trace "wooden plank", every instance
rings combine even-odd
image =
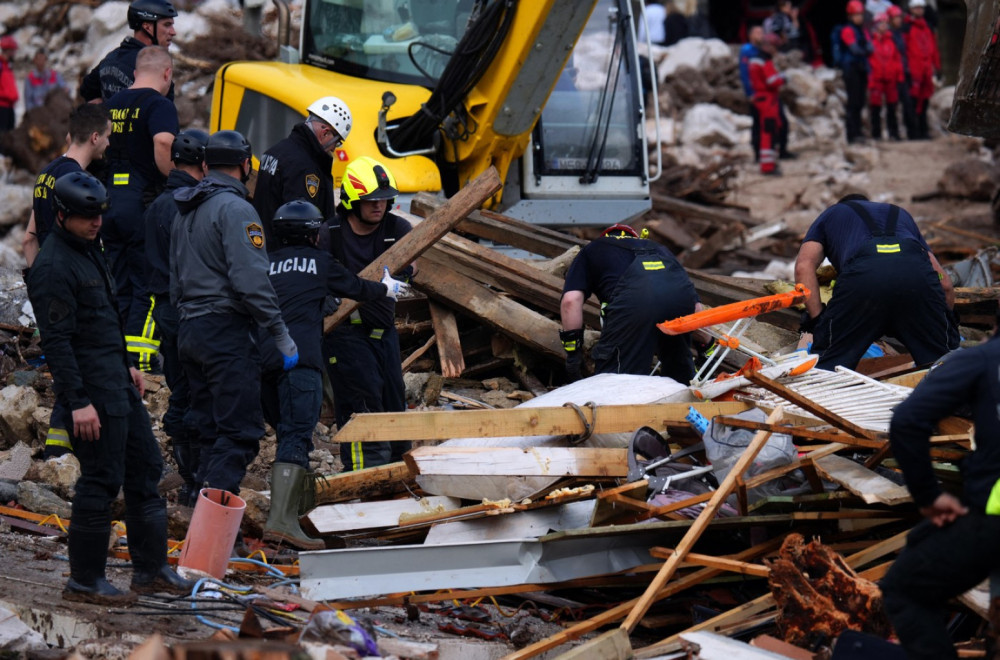
[[[772,435],[769,431],[759,431],[742,453],[710,500],[675,549],[675,553],[665,563],[663,567],[653,580],[639,601],[622,624],[622,628],[630,633],[650,607],[660,590],[673,576],[681,562],[704,532],[710,522],[735,487],[737,482]],[[777,423],[781,418],[783,410],[779,405],[767,418],[767,423]]]
[[[733,427],[754,430],[770,430],[774,433],[786,434],[796,438],[840,443],[846,445],[876,449],[881,448],[885,444],[883,440],[872,440],[868,438],[860,438],[846,433],[825,431],[819,431],[800,426],[767,425],[762,422],[758,422],[731,417],[723,417],[715,420],[716,424],[721,424]]]
[[[368,280],[381,280],[384,265],[389,267],[390,272],[397,273],[411,263],[435,242],[453,228],[466,216],[502,188],[502,182],[495,168],[490,167],[452,197],[443,203],[439,208],[404,237],[378,257],[376,261],[365,267],[358,275]],[[324,334],[328,332],[345,319],[360,305],[357,301],[343,299],[339,309],[324,320]]]
[[[370,499],[395,495],[407,491],[407,486],[416,487],[408,468],[403,461],[382,466],[334,475],[316,480],[315,485],[316,503],[321,504],[356,499]]]
[[[817,459],[813,462],[824,479],[836,482],[869,504],[877,503],[893,505],[911,501],[910,495],[905,486],[898,485],[861,465],[844,457],[831,455]]]
[[[716,568],[729,572],[758,577],[768,577],[770,570],[767,566],[745,562],[709,555],[694,553],[689,553],[685,559],[684,563],[698,566]],[[654,547],[649,552],[652,557],[665,560],[674,554],[674,550],[668,548]]]
[[[565,357],[558,335],[561,326],[557,322],[521,304],[490,289],[475,281],[433,261],[425,260],[413,280],[415,286],[430,297],[466,311],[472,317],[509,336],[516,341],[540,353],[561,360]]]
[[[455,313],[450,309],[434,301],[429,301],[429,306],[431,318],[437,343],[441,375],[446,378],[458,378],[466,368]]]
[[[508,409],[470,410],[461,411],[434,410],[387,413],[363,413],[353,415],[335,437],[334,442],[358,442],[416,440],[439,440],[470,437],[497,437],[583,434],[585,430],[579,415],[569,407],[519,407]],[[642,426],[662,429],[669,425],[688,425],[686,418],[690,406],[709,419],[719,415],[732,415],[749,409],[751,405],[741,402],[696,402],[597,406],[596,419],[591,420],[589,409],[583,409],[592,425],[594,434],[629,433]]]
[[[414,362],[422,356],[433,346],[437,343],[437,335],[432,335],[426,342],[403,360],[401,364],[401,371],[406,373]]]
[[[585,645],[579,646],[563,654],[556,656],[556,660],[626,660],[633,657],[628,633],[620,627],[602,634]]]
[[[410,498],[393,500],[335,504],[320,506],[311,511],[308,516],[310,522],[319,534],[332,534],[360,530],[391,527],[399,525],[409,517],[419,514],[428,514],[454,510],[461,507],[461,501],[455,498],[432,496],[417,500]]]
[[[796,459],[788,464],[771,469],[759,474],[745,479],[746,488],[755,488],[773,479],[781,476],[797,469],[803,469],[817,458],[829,455],[846,448],[846,445],[835,443],[814,450],[805,457]]]
[[[736,222],[746,225],[755,225],[760,223],[752,218],[749,213],[731,209],[702,205],[655,192],[651,194],[654,206],[659,210],[683,217],[704,219],[716,224],[726,225]]]
[[[425,446],[416,448],[407,453],[405,459],[413,474],[485,476],[541,476],[624,477],[628,470],[627,450],[622,448],[560,447],[483,447]]]
[[[745,227],[739,223],[731,223],[715,229],[709,236],[699,239],[697,243],[679,255],[679,260],[685,268],[694,269],[701,269],[717,256],[725,244],[745,231]]]
[[[882,440],[886,445],[888,441],[882,434],[866,429],[835,414],[782,384],[757,372],[752,372],[746,375],[752,382],[783,398],[787,401],[794,404],[825,421],[853,435],[872,440]]]

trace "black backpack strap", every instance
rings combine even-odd
[[[897,224],[900,213],[900,207],[894,205],[890,205],[890,209],[886,225],[885,232],[884,232],[886,236],[895,236],[896,234]]]
[[[895,235],[895,227],[899,212],[898,207],[892,206],[885,230],[880,230],[874,219],[865,207],[854,201],[841,202],[850,208],[861,218],[868,228],[873,237],[890,236]]]

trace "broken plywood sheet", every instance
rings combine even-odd
[[[596,405],[635,404],[694,401],[686,386],[669,378],[620,374],[599,374],[562,387],[520,404],[518,408],[556,407],[571,403],[581,406],[593,401]],[[555,483],[561,477],[551,476],[529,476],[471,479],[465,476],[422,475],[415,478],[422,489],[428,493],[471,499],[487,498],[493,500],[508,498],[515,501],[530,497]],[[440,447],[562,447],[568,444],[566,437],[559,435],[523,436],[496,438],[456,438],[441,443]],[[597,434],[584,441],[581,446],[592,447],[623,448],[627,445],[631,433]]]
[[[461,508],[461,502],[455,498],[435,496],[417,500],[408,498],[396,500],[325,505],[314,509],[306,516],[320,535],[341,533],[362,530],[394,527],[414,515],[427,515]]]
[[[906,486],[898,485],[863,466],[847,458],[835,455],[828,455],[813,462],[817,470],[824,479],[838,483],[852,493],[860,497],[868,504],[879,503],[889,505],[894,505],[912,501]]]
[[[447,522],[435,525],[428,533],[423,545],[437,545],[447,543],[538,538],[548,533],[588,527],[595,504],[594,500],[587,500],[534,511],[526,511],[508,515],[476,520]]]

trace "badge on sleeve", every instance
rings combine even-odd
[[[306,190],[310,197],[315,198],[318,192],[320,184],[320,180],[318,176],[314,174],[310,174],[305,177]]]
[[[265,242],[264,235],[261,225],[256,223],[251,223],[246,226],[246,232],[252,246],[259,249],[263,248]]]

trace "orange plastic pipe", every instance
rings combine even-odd
[[[803,284],[797,284],[793,291],[728,304],[681,317],[657,324],[657,328],[669,335],[678,335],[701,328],[779,310],[798,304],[804,303],[811,293]]]

